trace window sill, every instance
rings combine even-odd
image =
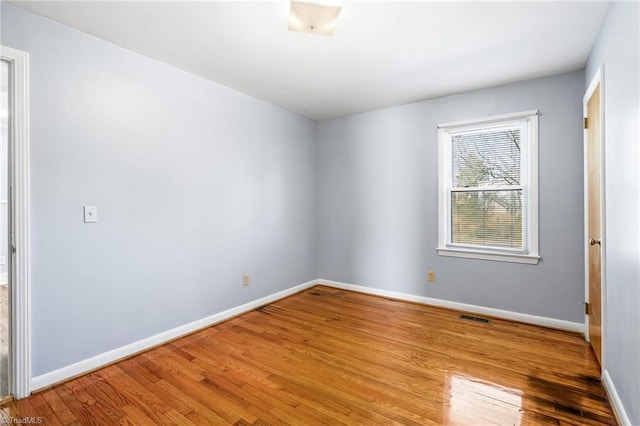
[[[437,250],[439,255],[443,256],[467,258],[485,260],[508,262],[530,264],[539,264],[540,256],[527,254],[505,253],[490,252],[463,248],[439,247]]]

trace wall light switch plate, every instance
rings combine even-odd
[[[87,223],[93,223],[97,222],[97,206],[84,206],[84,222]]]

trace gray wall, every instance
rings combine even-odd
[[[33,372],[36,376],[172,328],[316,278],[315,147],[316,123],[310,120],[32,14],[2,2],[2,44],[31,53],[31,136]],[[97,204],[99,223],[83,224],[82,205]],[[252,274],[251,286],[242,288],[242,273]]]
[[[466,93],[454,96],[324,121],[318,124],[319,234],[319,273],[322,278],[390,290],[577,322],[583,322],[584,279],[583,238],[583,148],[581,124],[584,73],[578,72]],[[521,111],[539,108],[540,224],[540,252],[543,260],[537,265],[529,265],[445,257],[437,255],[437,124],[444,122]],[[426,274],[430,268],[436,271],[436,285],[427,285]]]
[[[604,64],[605,148],[606,230],[604,238],[606,246],[606,299],[607,313],[605,327],[606,350],[605,367],[612,379],[633,425],[640,425],[640,211],[640,116],[640,41],[640,4],[636,2],[613,2],[586,65],[585,82],[587,87],[600,65]]]

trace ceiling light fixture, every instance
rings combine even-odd
[[[290,5],[290,15],[288,27],[289,31],[304,32],[308,33],[328,36],[332,36],[334,32],[342,6],[331,6],[313,3],[291,0]]]

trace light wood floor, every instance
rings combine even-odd
[[[595,359],[586,342],[579,335],[499,320],[487,325],[460,320],[457,312],[328,288],[319,286],[25,399],[13,403],[3,409],[7,416],[43,416],[43,424],[134,424],[189,424],[292,424],[296,425],[383,424],[423,425],[430,424],[508,425],[519,424],[616,424],[599,380]]]

